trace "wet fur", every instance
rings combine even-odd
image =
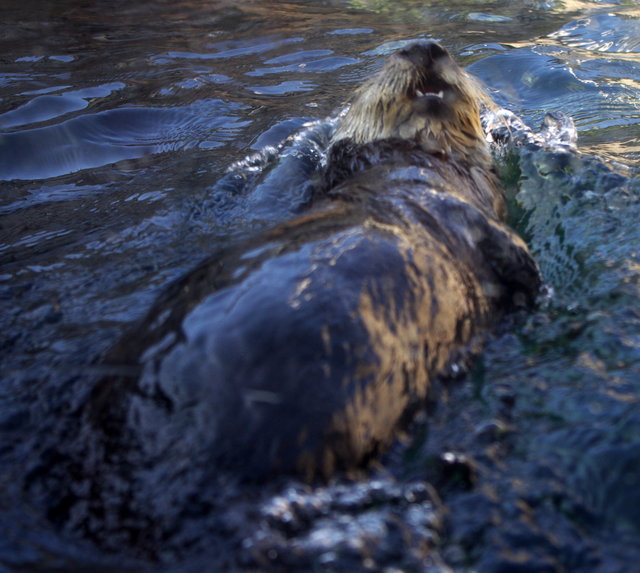
[[[433,378],[442,373],[479,334],[496,323],[504,313],[533,303],[539,284],[537,269],[523,241],[502,222],[506,208],[479,122],[478,105],[489,100],[477,83],[436,44],[417,44],[391,57],[380,73],[359,89],[333,140],[322,182],[308,213],[213,256],[167,290],[140,325],[109,352],[102,364],[113,372],[97,382],[84,416],[101,448],[90,464],[153,464],[166,469],[165,488],[184,488],[183,472],[206,474],[227,471],[244,479],[257,480],[294,471],[308,478],[359,467],[389,446],[399,428],[423,404]]]
[[[448,53],[436,44],[428,44],[431,48],[421,49],[425,44],[415,44],[391,56],[381,70],[356,91],[352,104],[336,133],[335,140],[350,139],[355,143],[365,143],[390,138],[397,138],[409,141],[417,141],[425,151],[448,154],[454,158],[490,171],[492,162],[480,122],[479,106],[496,106],[478,81],[458,66]],[[418,91],[427,94],[442,91],[442,98],[417,96]]]

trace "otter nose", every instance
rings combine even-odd
[[[432,60],[448,55],[448,51],[436,42],[426,42],[420,45],[424,51],[426,51]]]
[[[447,50],[437,43],[429,41],[430,42],[422,42],[413,44],[399,51],[400,55],[408,59],[417,66],[427,67],[435,61],[435,60],[448,55]]]

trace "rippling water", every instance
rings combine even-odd
[[[444,496],[453,516],[452,534],[441,542],[444,560],[461,572],[477,562],[481,571],[509,571],[506,553],[519,551],[532,570],[632,571],[640,555],[640,498],[640,255],[638,166],[640,157],[640,11],[634,1],[409,1],[241,2],[173,0],[135,2],[4,0],[0,12],[0,368],[0,568],[28,570],[70,570],[111,561],[84,540],[70,539],[38,512],[45,493],[25,489],[25,476],[40,471],[39,445],[55,418],[64,416],[85,391],[71,382],[149,307],[158,290],[224,242],[289,216],[291,205],[269,202],[269,190],[293,183],[285,167],[264,186],[266,200],[243,202],[230,165],[264,146],[275,146],[307,121],[335,113],[358,83],[380,66],[384,56],[408,39],[433,38],[442,42],[489,87],[497,101],[535,127],[548,111],[562,111],[575,119],[581,152],[607,162],[628,183],[604,182],[600,165],[581,158],[563,166],[557,157],[523,157],[511,179],[520,206],[512,222],[526,234],[555,293],[549,307],[536,313],[515,335],[496,338],[467,382],[451,391],[454,399],[435,416],[426,440],[415,445],[419,461],[450,447],[476,459],[483,486],[505,502],[490,517],[464,509],[470,497]],[[507,438],[488,452],[482,428],[494,427]],[[529,531],[518,541],[516,528],[528,520],[556,541]],[[412,474],[411,466],[389,462],[395,475]],[[513,407],[507,424],[501,413],[505,403]]]

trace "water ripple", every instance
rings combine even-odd
[[[89,106],[92,98],[104,98],[125,87],[123,82],[113,82],[104,85],[71,91],[62,94],[48,95],[57,88],[44,88],[45,95],[41,95],[12,110],[0,115],[0,128],[5,129],[42,122],[76,111],[82,110]],[[29,95],[35,92],[25,92],[24,95]],[[36,94],[42,90],[36,90]]]
[[[635,53],[640,53],[640,22],[636,17],[609,13],[601,13],[571,22],[549,36],[568,46],[580,48],[587,50],[602,52]]]
[[[633,78],[637,75],[632,62],[625,60],[604,60],[601,56],[580,58],[574,50],[561,46],[546,45],[520,48],[492,53],[469,68],[484,80],[491,89],[496,91],[496,99],[506,105],[511,106],[529,122],[535,124],[540,122],[545,112],[562,111],[572,116],[582,136],[613,127],[632,127],[640,124],[640,85]]]
[[[71,173],[149,154],[158,153],[199,146],[208,148],[226,142],[250,122],[239,120],[236,113],[243,105],[213,100],[201,100],[188,106],[169,108],[122,108],[84,115],[50,126],[0,135],[0,180],[22,179],[27,180],[42,179]]]
[[[354,58],[346,57],[333,56],[305,62],[292,64],[288,65],[265,68],[259,68],[246,74],[246,75],[259,77],[272,74],[278,74],[292,72],[325,72],[335,70],[345,66],[356,64],[358,60]]]
[[[262,38],[254,42],[239,42],[231,41],[218,43],[207,46],[211,51],[197,53],[184,51],[170,51],[164,56],[159,56],[153,59],[158,63],[163,64],[167,62],[167,58],[172,59],[203,60],[224,59],[263,53],[290,44],[302,42],[303,38],[297,37],[275,40]]]

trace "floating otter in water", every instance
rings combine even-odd
[[[417,43],[391,56],[381,71],[362,86],[336,132],[329,151],[324,177],[307,212],[253,239],[226,249],[198,266],[163,295],[140,326],[120,341],[104,360],[114,371],[98,382],[87,410],[88,421],[102,440],[107,461],[199,465],[257,480],[282,472],[299,472],[309,478],[359,466],[388,446],[400,425],[423,404],[432,379],[446,370],[478,333],[495,324],[505,312],[532,303],[539,288],[538,270],[523,241],[502,222],[506,212],[503,194],[494,172],[479,118],[479,104],[489,100],[476,82],[436,43]]]

